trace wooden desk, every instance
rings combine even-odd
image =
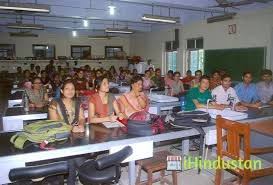
[[[251,130],[264,135],[271,137],[273,137],[273,119],[269,119],[271,120],[267,120],[255,122],[250,124]]]

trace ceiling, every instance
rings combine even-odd
[[[205,19],[213,15],[218,15],[224,13],[224,8],[208,8],[217,4],[216,0],[111,0],[41,0],[10,0],[10,2],[30,3],[47,4],[52,8],[49,14],[31,13],[6,11],[0,10],[0,31],[7,31],[6,24],[9,23],[14,23],[18,20],[22,19],[22,23],[41,24],[45,25],[47,31],[57,31],[61,32],[75,30],[80,30],[81,34],[91,33],[95,34],[102,33],[104,29],[110,27],[121,28],[126,27],[141,32],[147,32],[152,30],[161,26],[165,26],[167,24],[146,22],[141,21],[142,15],[146,13],[151,14],[167,16],[180,17],[180,24],[184,24],[195,21]],[[238,7],[240,9],[228,8],[225,11],[232,12],[252,11],[258,9],[268,7],[270,4],[272,7],[272,2],[267,4],[259,3]],[[115,15],[110,15],[107,7],[112,4],[116,7]],[[90,22],[88,27],[83,27],[83,19],[86,19]],[[7,0],[0,0],[0,2],[7,2]],[[238,0],[234,0],[231,2],[238,2]]]

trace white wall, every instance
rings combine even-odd
[[[88,36],[77,37],[73,38],[70,34],[66,32],[62,33],[52,33],[44,31],[39,32],[39,37],[35,38],[36,37],[24,37],[26,38],[18,37],[9,37],[9,34],[4,32],[0,33],[0,44],[16,44],[16,57],[22,57],[33,56],[32,51],[32,44],[54,44],[56,49],[56,56],[70,56],[71,52],[70,45],[91,45],[91,54],[96,55],[105,56],[105,46],[123,46],[123,50],[129,55],[129,38],[123,38],[115,37],[109,40],[91,40],[86,37]]]
[[[263,10],[256,12],[251,12],[238,15],[233,20],[208,24],[204,21],[194,23],[180,27],[180,47],[178,51],[178,70],[185,72],[186,56],[185,58],[186,48],[186,40],[190,38],[204,37],[204,49],[217,49],[238,48],[261,47],[267,47],[266,62],[266,67],[273,69],[273,20],[273,8],[270,9]],[[163,51],[161,47],[166,40],[173,40],[174,29],[172,29],[153,33],[136,35],[131,38],[130,46],[131,48],[131,54],[143,56],[146,58],[150,58],[154,59],[154,63],[161,66],[162,60],[161,56]],[[228,35],[228,25],[235,24],[237,25],[237,33],[232,35]]]

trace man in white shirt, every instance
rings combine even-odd
[[[214,100],[215,100],[217,104],[221,104],[227,106],[225,107],[233,109],[237,111],[242,111],[247,110],[247,108],[241,105],[238,97],[235,90],[231,87],[231,82],[232,84],[231,77],[231,76],[227,74],[226,74],[222,76],[221,81],[221,85],[218,86],[212,90],[212,96]]]

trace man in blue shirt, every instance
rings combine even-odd
[[[242,78],[243,82],[240,83],[235,86],[235,88],[234,88],[241,103],[244,106],[250,107],[257,108],[261,106],[261,102],[260,102],[256,86],[254,83],[250,83],[252,82],[252,76],[251,72],[244,72]]]

